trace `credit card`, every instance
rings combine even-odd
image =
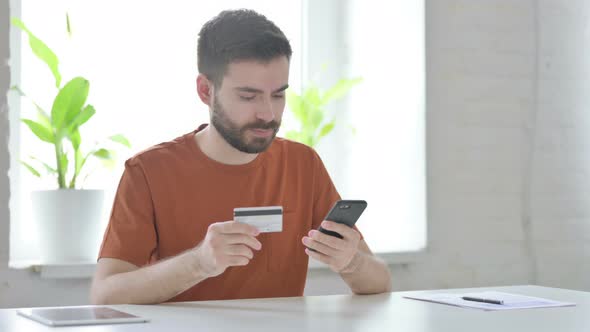
[[[264,207],[248,207],[234,208],[234,221],[248,224],[257,227],[261,233],[276,232],[281,232],[283,227],[283,210],[282,206],[268,206]]]

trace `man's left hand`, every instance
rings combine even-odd
[[[358,248],[361,237],[358,231],[348,226],[331,221],[323,221],[321,225],[324,229],[338,233],[344,238],[340,239],[334,236],[328,235],[316,230],[311,230],[308,235],[302,238],[303,244],[307,247],[316,250],[315,252],[305,248],[307,255],[326,264],[335,272],[340,273],[353,272],[355,266],[359,265],[354,263],[359,259],[360,253]]]

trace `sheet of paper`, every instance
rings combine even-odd
[[[562,302],[553,300],[516,294],[493,291],[486,291],[484,292],[462,293],[429,293],[403,296],[406,298],[425,301],[445,304],[462,307],[486,310],[505,310],[556,307],[575,306],[575,303]],[[470,301],[461,298],[466,296],[480,298],[501,300],[504,304],[495,304]]]

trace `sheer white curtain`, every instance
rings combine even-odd
[[[350,0],[348,12],[348,77],[363,77],[363,82],[351,91],[348,107],[348,121],[355,129],[356,135],[348,135],[350,151],[340,163],[344,168],[343,195],[366,199],[370,204],[358,223],[367,241],[376,252],[403,252],[424,249],[426,242],[425,106],[424,5],[422,1],[409,0],[404,1]]]

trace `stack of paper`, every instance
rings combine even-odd
[[[406,298],[425,301],[445,304],[462,307],[486,310],[503,310],[520,309],[535,308],[554,307],[575,306],[575,303],[560,302],[542,298],[492,291],[484,291],[486,292],[468,293],[428,293],[403,296]],[[472,301],[463,299],[464,297],[480,299],[501,303],[500,304]]]

